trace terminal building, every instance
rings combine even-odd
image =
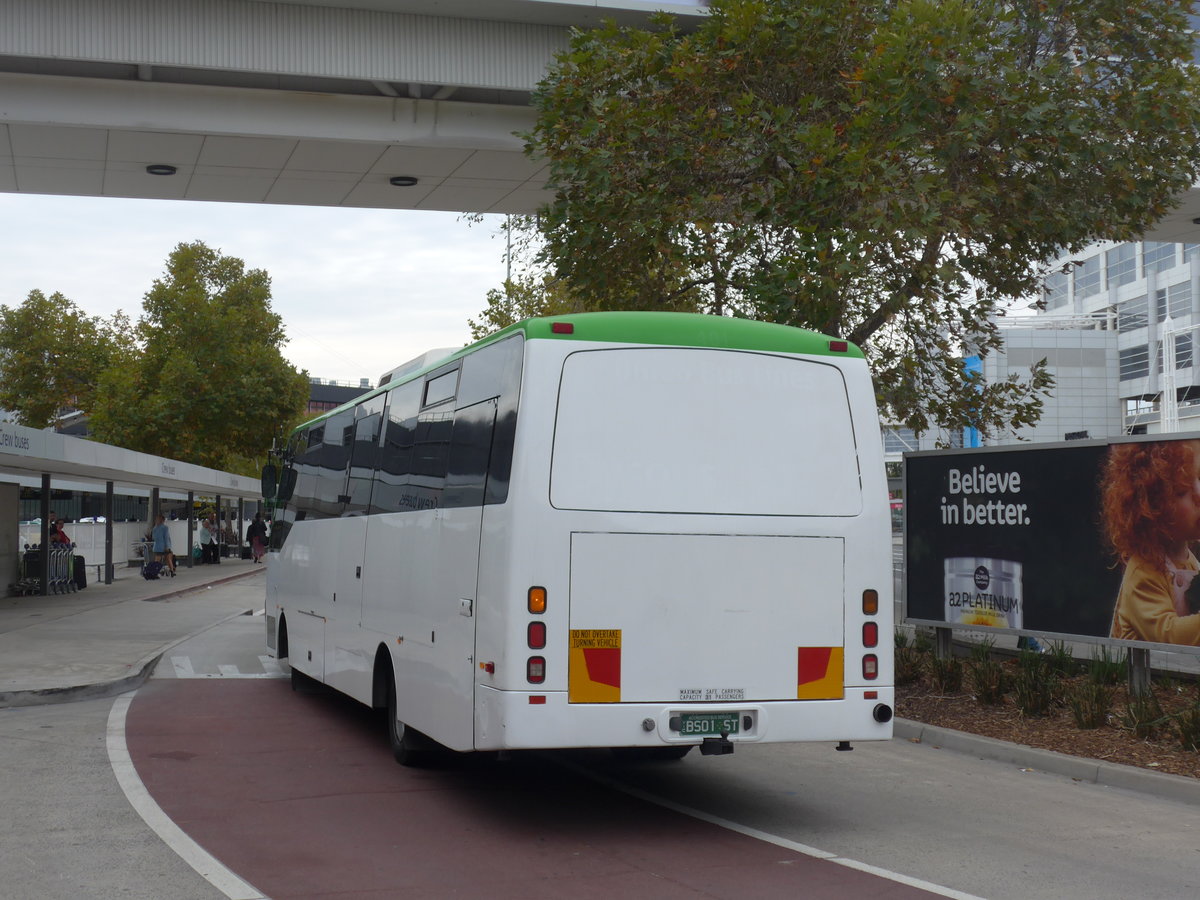
[[[967,364],[978,365],[986,381],[1029,373],[1031,366],[1044,359],[1055,382],[1037,423],[983,439],[969,429],[951,433],[915,435],[911,430],[883,424],[883,438],[893,495],[899,498],[900,462],[903,452],[950,447],[1065,441],[1178,431],[1200,431],[1200,378],[1195,351],[1200,342],[1200,243],[1147,242],[1097,243],[1081,253],[1064,255],[1053,261],[1042,288],[1043,309],[1030,314],[1007,317],[1001,325],[1002,348]]]

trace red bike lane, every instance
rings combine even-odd
[[[393,762],[379,718],[356,704],[326,692],[293,693],[285,680],[164,679],[151,681],[136,694],[126,717],[126,743],[140,778],[165,814],[221,863],[274,900],[486,897],[490,900],[545,898],[798,898],[929,898],[936,894],[793,851],[637,799],[572,772],[539,754],[519,754],[503,764],[464,756],[435,769],[406,769]]]

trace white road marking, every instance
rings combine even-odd
[[[130,757],[125,739],[125,727],[127,712],[136,691],[117,698],[111,708],[107,726],[106,744],[111,767],[128,801],[155,834],[207,881],[231,900],[269,900],[264,894],[240,878],[203,849],[172,821],[152,798],[138,775]]]
[[[171,656],[171,661],[176,679],[187,679],[225,678],[244,679],[267,679],[288,677],[283,672],[276,661],[268,657],[262,656],[258,657],[265,671],[261,673],[242,673],[236,665],[222,664],[217,666],[218,672],[196,672],[189,656]]]
[[[806,855],[870,874],[954,900],[985,900],[978,896],[894,872],[787,839],[686,806],[596,773],[576,764],[553,758],[557,764],[606,786],[642,800],[720,827]]]

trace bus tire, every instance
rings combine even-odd
[[[317,690],[319,683],[311,677],[301,672],[293,666],[290,666],[290,673],[291,687],[293,691],[306,694],[313,693]]]
[[[431,740],[398,720],[397,709],[397,695],[394,675],[389,671],[387,695],[387,709],[386,714],[389,743],[396,762],[407,767],[423,767],[431,764],[434,753]]]

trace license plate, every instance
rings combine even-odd
[[[718,736],[723,733],[734,734],[739,732],[740,715],[736,713],[684,713],[680,715],[679,733],[683,735],[710,736]]]

